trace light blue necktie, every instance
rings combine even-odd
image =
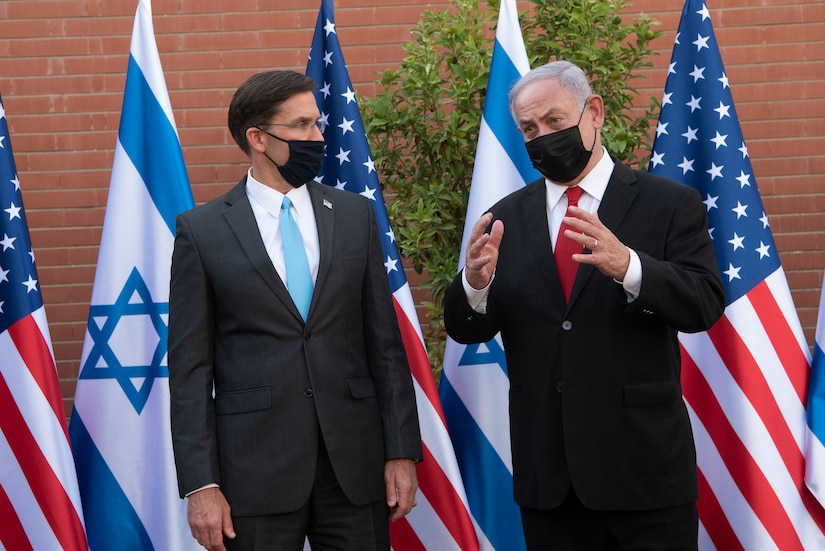
[[[313,293],[313,284],[305,249],[299,229],[292,216],[290,209],[292,202],[288,197],[284,196],[281,208],[281,229],[287,278],[287,286],[292,299],[304,320],[306,321]]]

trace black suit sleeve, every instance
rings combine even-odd
[[[681,332],[691,333],[708,330],[722,315],[725,303],[725,292],[721,279],[713,245],[707,230],[707,213],[696,190],[683,186],[681,199],[675,207],[670,225],[665,230],[667,234],[664,258],[658,259],[642,251],[637,251],[642,265],[642,283],[639,298],[630,304],[631,309],[642,312],[652,313],[671,327]]]
[[[444,304],[444,314],[445,326],[450,337],[459,343],[466,344],[486,342],[493,338],[500,330],[495,322],[496,318],[489,310],[495,307],[491,300],[488,304],[488,311],[485,315],[478,313],[469,305],[463,285],[463,272],[459,272],[445,293]]]
[[[177,219],[176,235],[171,272],[168,339],[171,429],[180,495],[184,495],[208,483],[221,483],[216,439],[214,403],[212,398],[213,362],[214,301],[193,235],[185,217],[181,215]]]

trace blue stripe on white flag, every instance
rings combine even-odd
[[[104,517],[109,520],[104,523],[95,523],[96,529],[87,531],[88,547],[93,550],[109,550],[114,543],[121,542],[125,548],[146,550],[154,548],[143,523],[102,456],[79,416],[73,415],[69,429],[78,476],[84,480],[94,480],[94,484],[86,485],[83,497],[85,507],[84,512],[87,517],[99,518]],[[96,510],[97,506],[105,507],[105,511]]]
[[[821,341],[817,340],[814,346],[813,360],[809,386],[808,405],[807,413],[808,417],[808,423],[812,431],[817,437],[821,444],[825,445],[825,355]],[[825,324],[824,313],[820,311],[820,318],[817,325]]]
[[[533,167],[526,150],[523,137],[512,118],[509,109],[508,95],[511,87],[522,75],[507,54],[502,44],[496,39],[483,115],[485,121],[502,147],[505,153],[509,156],[524,182],[530,182],[538,176]]]
[[[468,503],[472,513],[487,539],[495,549],[504,550],[524,549],[521,531],[520,511],[513,501],[513,486],[511,473],[467,408],[463,404],[448,378],[443,377],[439,387],[439,391],[445,415],[450,421],[450,425],[461,429],[451,431],[451,438],[460,466],[462,478],[470,484],[482,479],[486,481],[481,492],[476,484],[475,491],[468,492]]]
[[[130,54],[119,136],[120,142],[143,180],[157,208],[173,235],[175,231],[175,217],[183,210],[191,208],[193,201],[177,134],[134,58]],[[185,186],[168,185],[171,182],[186,182]]]
[[[825,281],[823,281],[813,353],[809,383],[806,415],[809,429],[812,436],[808,437],[806,455],[806,473],[805,478],[806,484],[818,501],[825,506]]]

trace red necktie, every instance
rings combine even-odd
[[[568,238],[564,234],[564,230],[571,227],[562,222],[559,230],[554,253],[557,268],[566,300],[569,300],[570,295],[578,267],[578,263],[572,259],[572,254],[582,253],[583,249],[582,245]],[[578,186],[574,186],[567,189],[565,193],[568,198],[568,211],[565,215],[569,216],[569,206],[578,206],[578,201],[582,194],[583,190]]]

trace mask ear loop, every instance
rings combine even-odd
[[[576,126],[579,126],[583,118],[583,114],[587,107],[587,104],[590,98],[589,96],[585,101],[580,116],[579,120]],[[595,144],[597,140],[598,134],[598,129],[594,129],[594,139],[593,143],[589,152],[593,153],[592,152],[595,147]]]
[[[268,132],[257,126],[253,127],[257,129],[267,135],[280,141],[288,144],[289,142],[275,135]],[[280,164],[279,166],[268,154],[265,149],[263,154],[271,163],[279,169],[282,168]]]

